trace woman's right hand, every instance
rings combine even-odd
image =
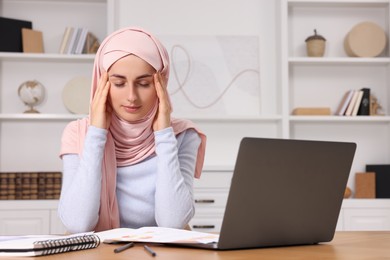
[[[91,107],[90,124],[94,126],[99,128],[108,129],[111,121],[111,115],[112,109],[108,101],[108,95],[110,87],[110,83],[108,80],[108,74],[109,73],[105,72],[100,79],[92,101]]]

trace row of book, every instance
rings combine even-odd
[[[62,172],[0,172],[0,200],[23,200],[46,199],[59,199],[61,190],[62,178]]]
[[[99,43],[97,38],[90,32],[89,32],[87,28],[83,28],[79,27],[78,28],[72,27],[66,27],[64,32],[60,46],[59,53],[62,54],[91,54],[96,53],[99,47]]]
[[[343,116],[371,115],[370,114],[370,107],[371,103],[370,98],[370,88],[361,88],[363,89],[355,90],[353,89],[346,92],[343,97],[336,111],[336,115]]]

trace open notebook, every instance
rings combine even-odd
[[[356,148],[356,143],[320,141],[255,138],[244,138],[241,142],[239,149],[223,220],[221,231],[219,235],[191,231],[160,228],[155,227],[135,229],[120,229],[97,233],[102,240],[111,239],[122,241],[149,242],[169,243],[195,247],[214,249],[233,249],[312,244],[331,241],[333,238],[345,190]]]

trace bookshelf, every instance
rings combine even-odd
[[[94,54],[69,55],[59,54],[62,38],[66,27],[85,27],[100,39],[104,38],[107,33],[107,0],[83,0],[79,1],[67,0],[57,0],[53,1],[43,0],[0,0],[0,16],[32,21],[33,29],[42,31],[45,52],[41,54],[31,53],[10,53],[0,52],[0,172],[35,171],[61,171],[61,164],[58,155],[62,130],[68,122],[83,116],[70,113],[62,103],[62,91],[67,82],[76,76],[84,76],[90,78],[94,58]],[[19,98],[17,92],[18,86],[23,82],[29,80],[37,80],[45,86],[46,96],[44,103],[36,107],[40,114],[24,114],[25,106]],[[22,165],[17,161],[24,161]]]
[[[382,27],[389,36],[389,1],[385,0],[372,1],[354,0],[335,1],[331,0],[281,0],[280,5],[280,35],[281,43],[280,48],[281,60],[280,69],[283,106],[282,116],[285,120],[283,132],[283,136],[287,138],[306,139],[335,140],[356,142],[358,146],[348,185],[353,191],[354,187],[354,173],[365,171],[365,165],[370,163],[385,164],[389,163],[390,147],[389,139],[390,122],[388,101],[390,96],[388,75],[390,66],[389,47],[379,57],[369,58],[361,58],[349,57],[344,50],[343,40],[345,36],[353,26],[363,21],[372,21]],[[385,116],[292,116],[291,111],[296,107],[329,107],[334,114],[345,92],[351,89],[360,89],[366,87],[370,88],[372,93],[378,98]],[[317,29],[319,33],[327,39],[324,57],[307,57],[305,41],[306,37],[312,34],[313,29]]]

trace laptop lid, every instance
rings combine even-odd
[[[333,238],[344,194],[356,147],[356,143],[279,139],[253,138],[246,137],[241,141],[228,198],[218,244],[218,249],[232,249],[311,244],[329,241]]]

